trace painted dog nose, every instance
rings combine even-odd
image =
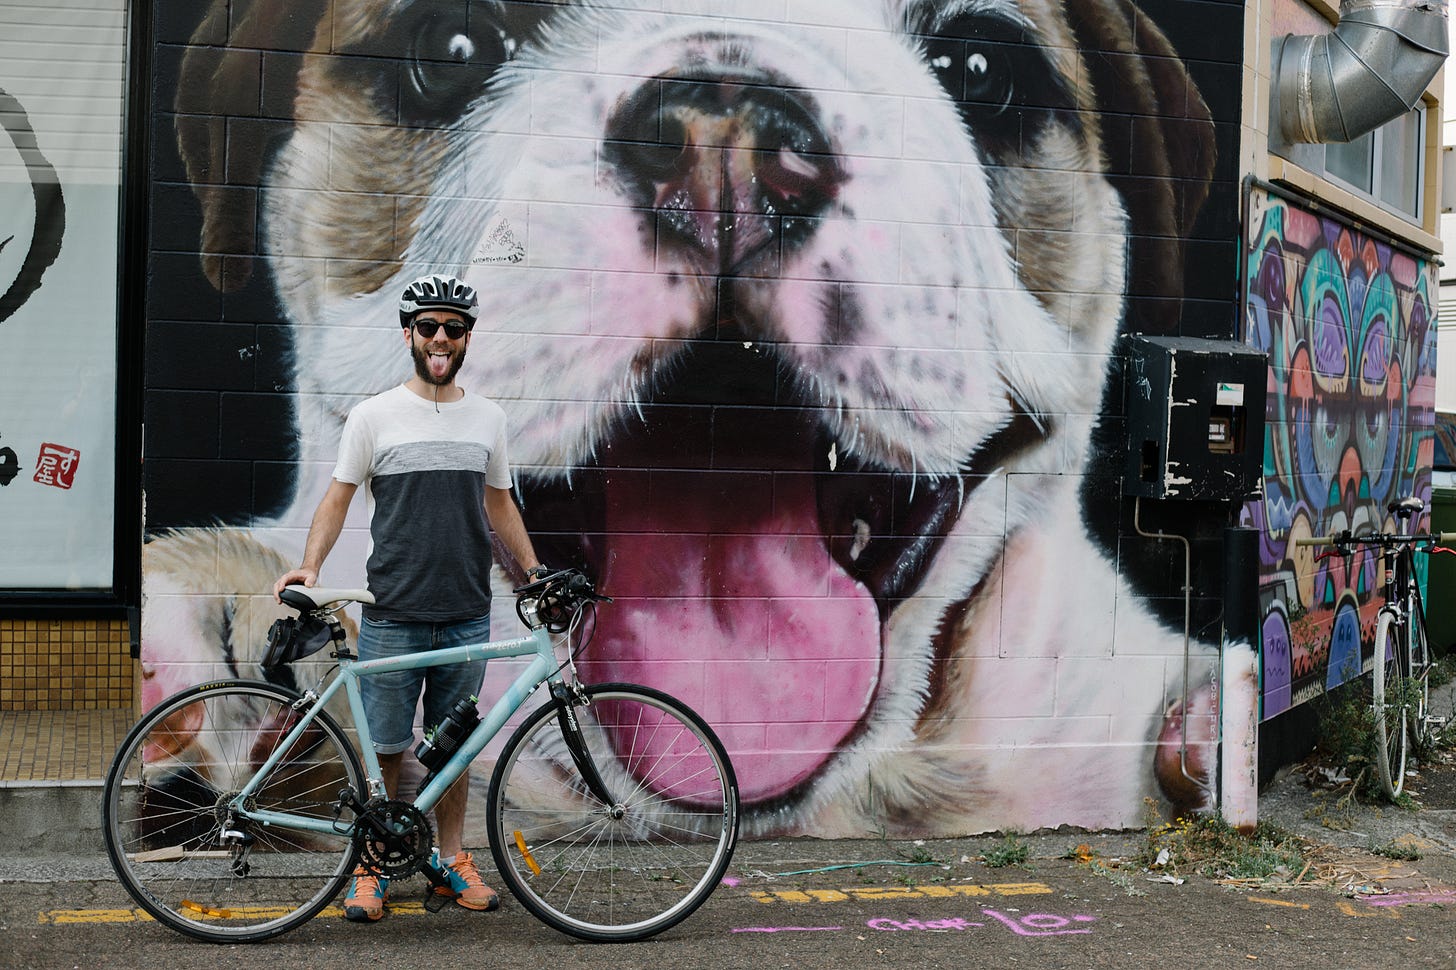
[[[808,99],[793,90],[729,79],[701,80],[659,79],[642,86],[609,120],[604,155],[623,185],[630,202],[656,214],[660,240],[690,252],[707,263],[706,269],[720,273],[741,272],[764,260],[771,265],[781,251],[812,234],[816,217],[830,205],[845,177]]]

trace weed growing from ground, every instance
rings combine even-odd
[[[1376,801],[1384,798],[1375,769],[1376,740],[1370,678],[1357,676],[1340,686],[1326,691],[1311,702],[1318,720],[1316,751],[1319,758],[1331,767],[1343,771],[1352,779],[1352,795],[1362,801]]]
[[[1000,868],[1012,866],[1019,866],[1024,867],[1029,855],[1029,846],[1020,840],[1015,833],[1008,833],[997,845],[986,851],[983,858],[986,866],[993,868]]]
[[[1397,838],[1383,845],[1372,847],[1371,851],[1375,854],[1400,861],[1415,861],[1420,859],[1422,854],[1418,845],[1406,838]]]
[[[1145,845],[1138,860],[1141,865],[1174,874],[1196,872],[1212,878],[1251,880],[1280,875],[1292,878],[1304,870],[1305,862],[1298,843],[1291,835],[1266,823],[1260,823],[1249,836],[1242,834],[1217,815],[1177,819],[1171,823],[1164,823],[1154,814],[1155,823],[1149,826]]]
[[[898,853],[908,862],[916,864],[923,864],[935,862],[935,857],[923,843],[917,842],[907,850],[903,850]]]

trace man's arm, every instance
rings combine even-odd
[[[307,587],[312,587],[317,583],[319,571],[341,532],[351,500],[358,486],[333,479],[314,514],[307,538],[302,565],[279,578],[275,584],[275,600],[279,600],[279,593],[288,585],[301,583]]]
[[[491,528],[524,573],[540,564],[510,490],[486,486],[484,504],[486,515]]]

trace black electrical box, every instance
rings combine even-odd
[[[1257,492],[1262,478],[1267,370],[1267,355],[1239,342],[1192,338],[1131,335],[1123,339],[1126,356],[1126,416],[1129,440],[1123,490],[1126,495],[1162,499],[1242,501]]]

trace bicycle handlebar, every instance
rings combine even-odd
[[[1384,546],[1429,543],[1436,545],[1456,545],[1456,532],[1413,534],[1373,533],[1354,535],[1347,532],[1342,532],[1330,535],[1296,539],[1294,545],[1299,546],[1335,546],[1359,544]]]
[[[597,592],[590,578],[580,571],[568,568],[560,570],[515,589],[518,616],[529,627],[543,625],[553,633],[560,633],[567,629],[576,615],[589,603],[612,602],[611,597]]]

